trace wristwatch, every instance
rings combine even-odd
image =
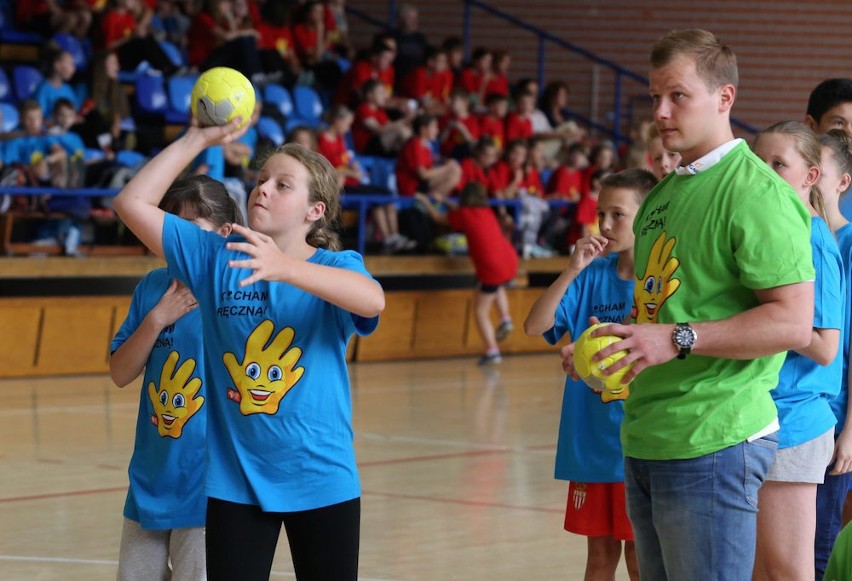
[[[675,346],[679,350],[677,358],[683,360],[690,353],[697,339],[697,335],[692,326],[688,323],[677,323],[672,334],[672,341]]]

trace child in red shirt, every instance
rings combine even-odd
[[[138,0],[118,0],[112,8],[106,11],[101,22],[101,35],[104,49],[117,52],[122,70],[133,70],[143,61],[148,61],[152,68],[160,71],[167,76],[173,74],[177,68],[171,61],[148,29],[152,13],[146,5]]]
[[[314,1],[308,1],[302,8],[302,17],[292,30],[297,55],[303,67],[309,68],[325,60],[328,52],[332,47],[332,41],[331,37],[334,31],[328,28],[334,21],[327,22],[324,4]]]
[[[263,70],[267,75],[267,80],[276,82],[280,80],[283,85],[290,87],[294,85],[302,69],[301,64],[295,50],[295,42],[288,21],[289,12],[283,2],[265,2],[261,9],[262,17],[255,26],[259,34],[258,44]]]
[[[493,166],[497,159],[499,153],[497,148],[492,139],[488,136],[480,138],[473,151],[473,156],[462,160],[461,165],[461,177],[458,188],[463,189],[468,183],[481,183],[487,187],[491,180],[490,173]]]
[[[499,151],[502,151],[507,142],[506,135],[506,119],[508,111],[508,97],[493,92],[486,97],[486,103],[487,111],[479,116],[481,135],[491,137]]]
[[[403,79],[402,92],[403,96],[420,101],[421,106],[428,112],[437,115],[444,113],[449,103],[451,91],[453,90],[453,75],[448,66],[448,58],[445,51],[431,47],[427,49],[425,66],[417,67]]]
[[[584,144],[578,142],[570,145],[565,151],[565,163],[557,167],[547,184],[546,190],[548,197],[574,202],[579,202],[583,188],[584,179],[583,175],[584,169],[588,166],[587,149]]]
[[[391,122],[384,108],[388,98],[384,84],[375,78],[366,82],[363,89],[365,100],[356,110],[352,132],[355,151],[361,154],[394,157],[411,135],[411,131],[408,125],[408,116]]]
[[[345,135],[351,130],[354,119],[352,112],[345,105],[334,105],[328,115],[329,125],[327,129],[319,133],[317,140],[317,151],[325,157],[337,171],[341,187],[361,185],[364,178],[364,173],[352,154],[348,149],[345,142]]]
[[[450,101],[450,112],[442,118],[440,123],[441,131],[439,139],[441,152],[445,157],[451,157],[457,159],[462,159],[469,156],[473,145],[480,137],[480,130],[478,118],[469,112],[469,106],[470,101],[468,93],[462,89],[458,88],[453,90]]]
[[[396,54],[395,47],[381,39],[377,39],[371,46],[368,58],[357,60],[346,74],[343,82],[338,86],[335,98],[335,103],[353,105],[364,98],[366,83],[371,80],[378,80],[384,85],[387,96],[392,96],[395,79],[395,74],[392,64]]]
[[[398,193],[403,196],[412,196],[416,193],[424,193],[441,200],[445,199],[457,186],[461,176],[460,165],[454,160],[449,160],[439,167],[434,165],[432,143],[438,136],[438,124],[436,119],[428,113],[422,113],[413,122],[414,135],[406,144],[399,156],[396,169]]]
[[[485,93],[486,99],[489,94],[498,94],[508,98],[510,90],[508,76],[508,72],[511,62],[511,56],[509,52],[504,50],[495,51],[493,56],[492,69],[493,74],[486,84]]]
[[[483,47],[479,47],[474,50],[470,65],[462,70],[458,80],[457,85],[469,93],[474,107],[481,106],[484,102],[487,86],[493,75],[491,68],[492,62],[492,55],[491,51]]]
[[[516,110],[508,114],[506,122],[506,139],[510,142],[517,139],[527,139],[531,138],[533,134],[532,115],[535,110],[535,94],[527,91],[520,94],[516,106]]]
[[[352,153],[348,149],[345,142],[345,134],[351,130],[354,119],[352,112],[345,105],[336,105],[328,112],[329,127],[320,133],[317,139],[317,151],[329,160],[338,172],[338,176],[345,193],[391,195],[385,187],[369,185],[362,185],[365,181],[366,176]],[[371,213],[373,222],[386,251],[410,250],[415,246],[414,242],[399,233],[399,229],[396,204],[391,203],[372,207]]]
[[[470,183],[461,191],[459,207],[451,207],[445,218],[426,196],[419,195],[418,199],[436,221],[446,221],[453,229],[464,233],[467,239],[468,251],[475,268],[478,286],[475,292],[475,312],[477,327],[485,345],[485,353],[479,360],[480,365],[501,363],[502,358],[497,344],[508,336],[513,329],[507,294],[505,288],[514,278],[517,272],[518,256],[511,244],[503,234],[499,223],[490,207],[487,192],[481,183]],[[496,303],[501,321],[496,331],[491,321],[491,309]]]

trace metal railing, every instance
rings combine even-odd
[[[400,197],[391,195],[369,194],[342,194],[341,201],[343,208],[357,210],[358,215],[356,241],[356,249],[361,255],[366,255],[367,239],[367,220],[371,209],[376,206],[395,204],[401,208],[410,208],[416,204],[417,200],[412,197]],[[48,195],[55,196],[114,197],[121,190],[115,189],[92,188],[70,189],[35,187],[12,187],[0,186],[0,195],[7,194],[17,196],[37,196]],[[521,208],[521,201],[516,200],[490,200],[492,206],[506,206],[511,208],[516,220]],[[562,200],[549,200],[549,205],[554,208],[569,206],[573,204]]]

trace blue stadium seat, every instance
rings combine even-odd
[[[164,85],[164,80],[162,75],[156,75],[142,74],[137,77],[136,82],[136,100],[139,107],[143,113],[151,115],[164,116],[168,109],[168,97]]]
[[[323,111],[323,107],[319,96],[315,90],[306,86],[296,86],[294,90],[295,107],[297,115],[305,121],[305,123],[313,128],[317,128],[321,124]]]
[[[14,130],[18,127],[19,121],[19,114],[16,107],[8,103],[0,103],[0,115],[2,115],[2,123],[0,123],[0,132],[6,133]]]
[[[5,69],[0,68],[0,102],[8,102],[13,100],[13,96],[11,84]]]
[[[12,73],[15,97],[19,101],[31,98],[35,92],[36,88],[43,79],[42,73],[35,67],[28,65],[18,65],[13,68]]]
[[[184,57],[179,48],[171,42],[164,40],[159,40],[158,42],[165,53],[174,65],[179,68],[185,66],[186,64]]]
[[[145,161],[146,157],[142,154],[138,152],[130,150],[121,150],[116,153],[115,161],[120,165],[127,167],[133,167]]]
[[[89,60],[85,48],[78,38],[69,34],[57,33],[52,39],[61,49],[72,55],[76,68],[81,71],[87,68]]]
[[[279,124],[274,118],[261,116],[258,122],[257,128],[259,135],[271,141],[276,147],[281,146],[285,140],[284,132]]]
[[[285,119],[294,116],[294,110],[293,101],[289,92],[285,87],[274,83],[270,83],[264,87],[263,98],[264,103],[267,103],[276,107]]]
[[[169,102],[167,121],[175,123],[184,123],[188,122],[190,111],[190,103],[192,90],[198,77],[196,76],[173,76],[168,78],[167,87]]]
[[[395,193],[397,192],[396,175],[396,160],[392,158],[386,158],[374,156],[365,156],[357,155],[357,161],[368,175],[370,184],[383,187]]]
[[[85,163],[93,163],[97,162],[102,161],[106,158],[106,154],[103,150],[96,148],[85,148],[83,158]]]

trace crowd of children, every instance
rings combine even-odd
[[[123,185],[141,161],[167,145],[145,117],[136,129],[141,114],[126,96],[131,88],[119,81],[119,74],[145,71],[164,75],[195,74],[214,66],[230,66],[246,74],[260,87],[273,82],[291,89],[301,84],[315,87],[325,103],[326,119],[320,127],[297,126],[291,135],[329,148],[327,128],[337,123],[337,162],[347,165],[348,192],[409,196],[422,192],[438,205],[460,193],[469,177],[457,168],[478,157],[478,175],[492,200],[500,200],[498,215],[519,254],[525,258],[567,253],[579,237],[595,229],[594,172],[619,165],[615,157],[599,161],[588,150],[596,143],[572,120],[567,108],[569,88],[556,80],[542,90],[535,80],[513,78],[511,53],[476,47],[468,64],[463,62],[463,45],[455,36],[434,44],[420,31],[417,7],[401,6],[397,28],[374,35],[368,47],[358,50],[350,43],[344,1],[286,3],[258,0],[167,1],[113,0],[104,4],[58,7],[17,10],[15,23],[19,29],[42,34],[47,40],[42,58],[44,80],[32,94],[46,120],[40,133],[61,125],[53,121],[54,105],[61,98],[73,106],[74,120],[61,126],[66,133],[79,135],[86,153],[79,184],[103,188]],[[381,204],[370,210],[370,240],[385,252],[426,252],[437,250],[432,236],[423,226],[429,215],[418,205],[420,216],[397,217],[398,204]],[[228,188],[242,203],[254,173],[258,135],[255,128],[250,154],[217,149],[195,164],[195,172],[228,179]],[[28,161],[4,157],[5,166],[23,170],[17,184],[73,187],[78,182],[65,180],[68,170],[57,158],[41,165],[34,180]],[[355,171],[359,157],[401,158],[394,172]],[[80,71],[70,50],[61,48],[56,34],[74,34],[91,57]],[[416,119],[425,112],[437,121],[437,134],[424,140],[415,130]],[[115,159],[117,152],[136,149],[131,168]],[[482,165],[482,143],[492,143],[489,154],[495,161]],[[95,200],[94,209],[109,212],[109,201]],[[352,113],[345,126],[339,123],[343,109]],[[183,53],[183,67],[175,62],[174,50]],[[277,115],[274,107],[265,107],[259,114]],[[635,165],[650,168],[647,154]],[[603,142],[603,151],[615,152],[613,145]],[[644,135],[635,148],[644,150]],[[2,137],[15,141],[17,132]],[[342,158],[340,142],[347,146]],[[73,244],[67,253],[77,254]]]

